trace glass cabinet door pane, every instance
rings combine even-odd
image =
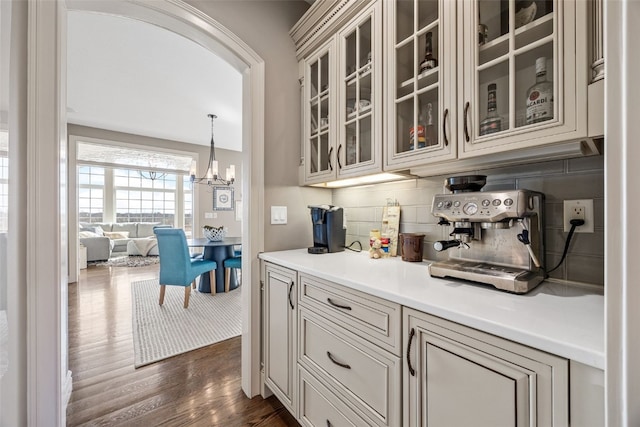
[[[477,136],[483,136],[507,130],[509,129],[509,95],[510,91],[509,84],[509,61],[504,61],[494,66],[483,70],[479,71],[478,104],[478,117],[474,122],[479,124],[477,128],[473,133]]]
[[[439,0],[423,0],[417,2],[418,14],[418,29],[421,29],[431,24],[437,20],[439,15],[438,11],[439,7]]]
[[[396,105],[396,153],[401,153],[409,151],[414,134],[414,107],[413,98],[409,98],[401,102]]]
[[[329,170],[330,166],[329,153],[329,140],[328,133],[325,133],[320,136],[320,170],[325,171]]]
[[[320,90],[322,94],[329,89],[329,61],[328,54],[324,54],[320,59]]]
[[[414,0],[396,0],[396,43],[399,43],[412,35],[414,31],[414,11],[415,5]]]
[[[310,170],[309,168],[310,173],[315,173],[319,172],[319,155],[320,145],[318,137],[314,137],[309,140],[310,146],[310,160],[309,158]]]
[[[371,23],[371,19],[367,19],[364,23],[360,25],[358,33],[359,35],[359,67],[362,68],[362,72],[366,72],[370,69],[366,66],[372,61],[372,44]]]
[[[359,122],[359,162],[367,162],[372,160],[372,152],[373,148],[372,139],[372,123],[371,116],[367,116]]]
[[[345,165],[347,166],[356,164],[357,160],[357,126],[356,122],[351,122],[346,127],[345,155]]]
[[[367,74],[359,80],[359,90],[360,90],[358,99],[359,101],[358,107],[357,109],[360,114],[363,114],[371,109],[372,91],[372,83],[371,74]]]
[[[348,79],[357,69],[356,58],[356,30],[346,37],[345,56],[345,68],[344,72]]]
[[[318,65],[317,61],[311,64],[310,71],[310,97],[311,99],[315,98],[318,94],[319,82]]]
[[[515,101],[516,127],[539,123],[555,118],[554,107],[553,59],[553,45],[549,43],[516,56],[515,61],[515,82],[516,92]]]

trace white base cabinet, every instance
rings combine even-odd
[[[604,426],[604,374],[602,370],[572,361],[413,309],[394,302],[304,273],[263,261],[263,345],[264,383],[303,426],[453,427],[538,426]]]
[[[298,312],[297,305],[297,271],[288,269],[268,263],[263,263],[263,284],[264,288],[263,299],[263,328],[264,344],[263,348],[264,368],[264,382],[271,392],[276,395],[286,408],[295,416],[297,407],[297,345],[298,334],[297,329]]]
[[[461,426],[472,425],[477,427],[510,426],[569,426],[569,409],[568,360],[527,347],[411,309],[405,309],[403,316],[403,331],[406,342],[406,366],[404,372],[404,426]]]

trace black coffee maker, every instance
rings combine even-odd
[[[312,254],[319,254],[344,251],[346,231],[344,227],[344,219],[343,208],[329,205],[309,205],[310,210],[313,230],[314,247],[308,247],[308,252]]]

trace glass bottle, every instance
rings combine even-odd
[[[487,110],[487,115],[484,120],[481,121],[479,134],[480,136],[489,134],[501,131],[501,119],[497,112],[497,107],[496,94],[497,86],[494,82],[488,85]]]
[[[526,105],[526,123],[531,124],[553,119],[554,110],[553,105],[553,83],[546,79],[546,57],[537,58],[535,65],[536,75],[536,83],[529,88],[527,92]]]
[[[433,56],[432,39],[432,32],[427,32],[425,36],[425,56],[423,60],[420,64],[419,70],[419,74],[421,74],[428,70],[438,67],[438,60]]]
[[[438,144],[438,138],[437,134],[436,129],[433,123],[433,111],[432,103],[428,103],[427,106],[425,133],[425,140],[426,146],[433,146]]]

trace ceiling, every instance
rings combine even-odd
[[[218,116],[214,123],[215,147],[241,151],[242,131],[242,76],[237,70],[207,49],[181,36],[156,26],[135,20],[96,13],[73,11],[68,13],[67,112],[69,123],[146,136],[209,146],[211,137],[211,119],[206,115],[212,113]]]

